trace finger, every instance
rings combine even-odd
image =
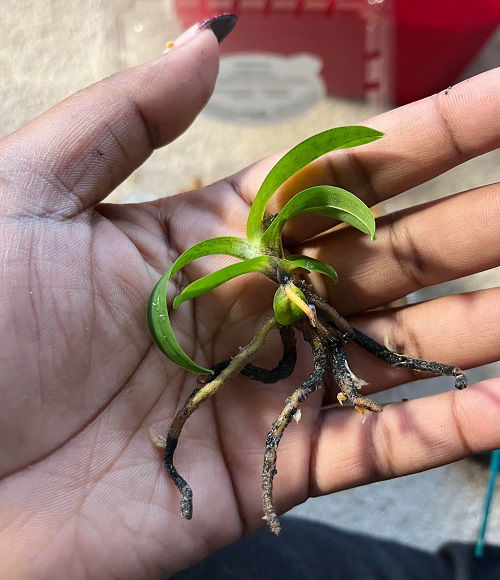
[[[490,289],[449,296],[393,310],[374,312],[350,321],[353,325],[382,344],[386,343],[394,351],[414,358],[436,361],[466,369],[497,361],[499,356],[500,332],[500,288]],[[349,351],[349,361],[353,372],[369,383],[363,389],[363,395],[383,390],[402,383],[426,377],[421,373],[393,368],[360,348],[353,347]],[[450,387],[454,383],[450,378]]]
[[[269,212],[275,214],[296,191],[315,185],[330,184],[342,187],[358,195],[371,206],[426,181],[463,162],[500,146],[500,67],[458,84],[449,90],[372,118],[362,123],[386,133],[382,139],[361,147],[336,151],[316,161],[282,187],[269,206]],[[265,175],[276,161],[277,157],[264,160],[230,179],[249,205]],[[288,231],[288,239],[292,242],[304,240],[330,226],[333,222],[299,218]]]
[[[211,95],[218,71],[219,53],[217,38],[212,29],[195,25],[183,34],[166,53],[153,61],[110,77],[72,96],[0,143],[0,153],[3,183],[13,194],[7,199],[12,212],[46,215],[52,212],[64,215],[73,215],[101,200],[146,159],[154,149],[172,141],[189,126]]]
[[[339,283],[335,286],[331,285],[327,287],[329,299],[336,308],[347,315],[382,306],[421,288],[486,270],[500,265],[500,184],[493,184],[393,214],[377,220],[377,239],[374,244],[352,228],[346,228],[321,237],[311,243],[299,248],[299,252],[332,264],[339,276]]]
[[[363,425],[359,416],[350,409],[331,410],[322,414],[311,458],[310,495],[320,495],[350,487],[418,472],[456,461],[468,456],[498,448],[500,444],[500,431],[498,427],[500,416],[500,379],[491,379],[477,384],[463,391],[454,391],[430,397],[385,406],[383,413],[370,415]]]

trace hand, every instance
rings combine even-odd
[[[0,433],[2,565],[6,577],[70,578],[89,577],[165,577],[261,525],[260,475],[265,435],[295,383],[265,386],[237,378],[192,417],[183,434],[176,457],[178,467],[194,487],[194,520],[185,522],[179,514],[179,494],[165,474],[160,454],[148,442],[148,426],[164,433],[177,408],[195,386],[196,377],[173,366],[152,344],[145,321],[145,306],[153,285],[178,254],[197,241],[219,235],[243,235],[249,202],[274,160],[266,160],[227,180],[197,191],[152,203],[121,206],[98,203],[157,148],[179,136],[206,102],[216,80],[218,44],[210,31],[203,31],[154,62],[112,77],[76,95],[0,143],[2,196],[1,377]],[[319,254],[337,267],[341,282],[331,293],[332,304],[379,340],[386,334],[399,351],[468,367],[497,359],[500,321],[498,288],[391,311],[364,312],[385,304],[417,288],[499,265],[498,186],[488,186],[404,213],[395,220],[382,218],[374,246],[349,229],[325,236],[314,246],[303,241],[326,226],[320,220],[297,223],[288,232],[289,247]],[[390,406],[363,424],[351,409],[320,411],[322,393],[314,394],[303,408],[301,424],[289,428],[281,444],[275,496],[281,512],[313,495],[425,469],[500,446],[498,379],[462,391]],[[370,204],[396,194],[498,145],[499,70],[455,86],[452,91],[386,114],[364,123],[388,133],[386,138],[355,151],[334,153],[302,174],[309,184],[333,182],[357,193]],[[182,306],[172,320],[186,350],[201,364],[212,365],[249,340],[270,308],[249,276]],[[356,369],[377,391],[414,377],[379,366],[368,357],[354,361]],[[201,274],[203,264],[185,270],[193,278]],[[297,374],[297,381],[307,372],[307,356]]]

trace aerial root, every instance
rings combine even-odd
[[[349,366],[344,344],[351,341],[385,362],[395,367],[454,377],[456,389],[464,389],[468,384],[466,376],[460,368],[436,362],[421,360],[396,353],[353,327],[334,309],[303,283],[301,287],[310,309],[309,323],[305,318],[293,325],[310,345],[313,356],[313,370],[308,379],[287,398],[283,409],[269,431],[266,440],[262,477],[262,492],[264,519],[272,532],[278,536],[281,528],[273,502],[273,485],[276,469],[278,446],[285,430],[293,418],[299,421],[301,413],[300,406],[310,394],[321,387],[325,374],[331,375],[339,388],[337,399],[341,405],[347,401],[366,418],[366,411],[380,413],[383,407],[370,399],[360,395],[360,390],[366,383],[354,375]],[[237,373],[267,384],[274,383],[290,376],[295,367],[297,356],[294,328],[279,326],[273,317],[266,320],[254,339],[235,356],[214,366],[212,375],[200,379],[199,384],[178,412],[172,422],[166,439],[150,429],[150,438],[154,445],[165,449],[164,462],[168,473],[182,495],[181,513],[187,520],[192,518],[192,489],[174,467],[173,458],[181,432],[186,421],[201,404],[220,390],[227,381]],[[264,344],[269,331],[278,326],[283,348],[282,358],[274,369],[266,369],[249,364]]]
[[[306,298],[319,312],[318,316],[322,318],[326,322],[328,322],[343,335],[348,339],[352,336],[353,330],[347,321],[326,301],[308,288],[307,284],[302,284],[300,287]]]
[[[236,356],[232,358],[229,364],[213,379],[205,384],[196,388],[188,398],[171,423],[165,444],[164,462],[168,473],[183,497],[180,504],[182,516],[190,520],[192,516],[192,491],[189,485],[178,472],[173,463],[174,455],[181,432],[186,421],[197,408],[206,400],[216,394],[231,377],[242,369],[257,353],[262,348],[269,332],[278,325],[273,317],[267,319],[253,340],[246,346],[242,348]]]
[[[246,364],[240,371],[241,374],[251,379],[267,384],[271,384],[284,379],[291,375],[295,367],[297,358],[296,341],[294,330],[292,326],[279,326],[279,330],[281,338],[283,350],[282,357],[274,369],[267,369],[250,364]],[[230,364],[232,359],[227,359],[211,367],[214,375],[201,376],[199,382],[203,384],[210,380],[212,380],[220,374]]]
[[[468,381],[466,376],[462,370],[458,367],[436,362],[423,360],[414,358],[396,353],[376,341],[359,330],[353,327],[353,333],[352,340],[357,344],[383,361],[397,368],[406,368],[422,372],[428,372],[440,376],[453,376],[455,379],[455,388],[462,390],[468,386]]]
[[[292,290],[290,284],[284,286],[284,292],[288,299],[300,309],[308,318],[310,322],[311,326],[316,327],[316,322],[317,318],[316,313],[316,309],[315,305],[310,306]]]
[[[273,480],[277,472],[276,467],[278,445],[286,428],[294,416],[300,411],[299,406],[313,392],[321,387],[323,377],[327,368],[327,352],[325,347],[315,331],[304,328],[305,339],[310,343],[313,354],[314,364],[313,373],[292,394],[286,401],[285,406],[279,416],[273,424],[267,436],[266,442],[262,475],[262,492],[264,517],[270,530],[276,535],[280,534],[281,526],[273,504]]]
[[[347,362],[345,349],[342,341],[338,340],[330,341],[329,347],[330,361],[330,371],[340,391],[337,398],[341,406],[345,401],[349,400],[356,410],[364,414],[365,410],[376,412],[382,412],[382,407],[370,399],[359,395],[360,380],[352,373]]]

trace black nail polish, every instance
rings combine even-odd
[[[238,19],[235,14],[227,13],[206,20],[200,23],[200,28],[205,29],[207,28],[212,30],[220,44],[230,33],[236,25]]]

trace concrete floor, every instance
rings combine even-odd
[[[167,2],[155,0],[74,0],[70,2],[63,0],[4,0],[2,4],[0,63],[0,136],[11,132],[69,94],[116,71],[154,57],[162,52],[165,41],[175,37],[179,29]],[[473,541],[478,527],[482,500],[488,472],[469,461],[464,461],[424,473],[343,492],[309,501],[293,510],[292,514],[331,524],[350,530],[370,533],[425,549],[433,549],[448,540]],[[174,144],[156,154],[112,195],[114,201],[134,201],[170,195],[187,188],[197,179],[205,184],[231,173],[267,154],[287,147],[314,133],[330,127],[359,121],[375,112],[374,106],[330,98],[299,117],[275,126],[246,127],[223,124],[203,116]],[[499,179],[500,156],[498,151],[471,161],[385,204],[385,211],[396,209]],[[500,268],[429,289],[409,299],[416,300],[479,288],[499,286]],[[449,381],[432,380],[416,383],[384,394],[383,401],[424,395],[449,388]],[[498,37],[468,70],[466,77],[500,63],[500,43]],[[500,492],[494,506],[488,536],[490,542],[500,545]],[[500,374],[500,364],[496,363],[471,372],[474,379],[491,377]],[[350,509],[353,503],[358,507],[355,513]]]

